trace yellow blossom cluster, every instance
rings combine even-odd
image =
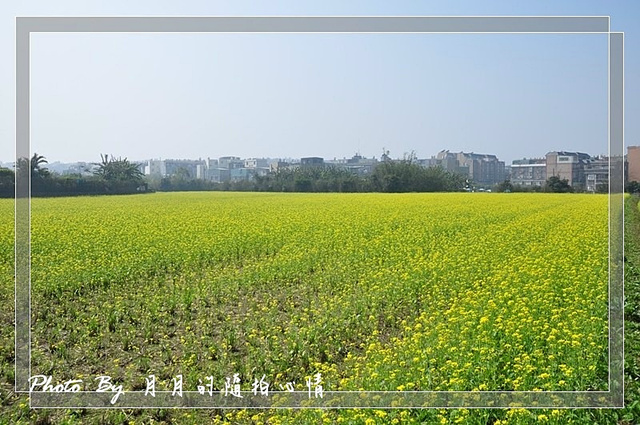
[[[273,386],[295,381],[296,390],[304,390],[305,379],[321,372],[325,391],[346,390],[394,391],[607,390],[607,197],[596,195],[534,194],[349,194],[201,193],[193,192],[104,197],[32,199],[33,371],[70,378],[108,374],[129,388],[140,389],[146,375],[155,373],[160,385],[168,385],[176,374],[183,374],[186,386],[194,387],[203,376],[213,375],[220,389],[228,375],[239,373],[243,391],[264,374]],[[406,412],[378,410],[309,414],[312,422],[406,423]],[[13,266],[13,223],[9,214],[0,221],[0,271],[8,288]],[[260,423],[293,423],[287,414],[235,412],[227,419]],[[426,422],[464,423],[468,413],[425,412]],[[542,412],[532,421],[555,421],[556,413]],[[495,423],[507,423],[517,410]],[[10,203],[0,203],[9,212]]]

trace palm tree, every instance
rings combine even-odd
[[[32,177],[37,176],[41,177],[45,177],[50,174],[48,170],[41,165],[49,163],[44,156],[34,153],[30,161],[30,165],[31,173]]]
[[[26,173],[29,172],[31,176],[32,181],[37,180],[43,179],[50,176],[50,173],[48,169],[42,166],[43,164],[47,164],[48,162],[44,156],[34,153],[30,160],[27,160],[27,158],[19,158],[17,162],[17,170],[21,176],[26,177]]]
[[[116,158],[112,155],[110,158],[108,154],[102,155],[101,153],[101,162],[97,164],[97,169],[94,174],[108,181],[114,181],[133,182],[140,183],[144,174],[140,170],[138,164],[129,162],[127,158]]]

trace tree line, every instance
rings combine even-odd
[[[250,180],[215,182],[190,178],[183,173],[161,178],[145,178],[138,165],[127,160],[106,155],[101,155],[101,161],[90,176],[76,174],[62,176],[51,173],[46,167],[47,162],[46,158],[36,153],[29,161],[23,160],[17,162],[16,173],[30,173],[32,196],[50,196],[116,194],[136,193],[154,191],[199,191],[208,190],[231,191],[304,192],[436,192],[462,190],[466,179],[458,174],[448,172],[440,168],[425,168],[409,159],[397,161],[388,161],[378,164],[370,174],[359,175],[343,168],[334,166],[283,168],[265,175],[253,175]],[[15,173],[8,169],[0,169],[0,197],[14,197]]]
[[[264,176],[256,176],[254,180],[255,190],[262,191],[293,192],[437,192],[462,190],[465,179],[461,175],[448,172],[440,168],[426,168],[407,160],[384,162],[377,164],[369,174],[359,175],[343,168],[332,166],[288,169],[283,169]]]
[[[218,183],[202,180],[186,179],[179,175],[163,178],[150,184],[150,188],[162,191],[185,190],[255,191],[266,192],[343,192],[347,193],[360,192],[434,192],[462,190],[465,180],[463,176],[445,171],[441,168],[426,168],[407,159],[399,161],[389,161],[378,164],[370,173],[360,175],[341,167],[329,165],[314,167],[302,167],[282,168],[264,175],[254,175],[249,180],[227,181]]]
[[[384,161],[377,164],[369,174],[356,174],[344,168],[333,166],[282,168],[265,175],[255,175],[248,180],[216,182],[191,178],[185,173],[159,178],[145,176],[140,169],[140,165],[129,161],[125,158],[103,155],[91,175],[58,175],[50,172],[46,167],[47,161],[45,157],[36,153],[28,160],[22,159],[17,162],[16,171],[0,167],[0,197],[13,197],[15,192],[15,174],[20,172],[22,177],[30,173],[32,196],[62,196],[141,193],[156,191],[253,191],[276,192],[385,192],[389,193],[414,192],[447,192],[469,190],[473,183],[461,174],[449,172],[440,167],[424,167],[415,162],[411,157],[396,161]],[[513,184],[507,180],[494,186],[493,190],[499,192],[521,192],[525,191],[567,193],[576,191],[566,180],[552,175],[543,187],[524,187]],[[630,182],[625,189],[630,193],[640,193],[640,182]]]
[[[45,166],[48,162],[44,156],[35,153],[30,159],[23,158],[18,160],[16,164],[16,171],[0,167],[0,197],[13,197],[15,193],[15,187],[16,173],[21,178],[27,178],[30,174],[31,182],[31,196],[62,196],[85,195],[122,194],[143,192],[147,190],[144,174],[140,170],[137,164],[132,163],[125,158],[117,158],[107,155],[101,155],[101,162],[96,164],[95,170],[89,177],[78,174],[72,175],[58,175],[50,172]]]
[[[495,186],[495,192],[535,192],[558,193],[571,193],[576,192],[576,189],[570,185],[567,179],[562,179],[557,176],[551,176],[546,181],[544,186],[526,186],[514,185],[508,180],[503,181]]]

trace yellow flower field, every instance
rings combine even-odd
[[[158,193],[149,195],[32,199],[32,265],[33,373],[55,375],[58,381],[109,374],[130,390],[144,390],[144,377],[155,373],[160,385],[168,386],[175,375],[183,374],[186,386],[195,387],[201,377],[212,374],[223,388],[225,377],[238,372],[243,390],[250,390],[254,377],[266,376],[273,386],[295,381],[298,390],[305,390],[305,379],[320,371],[325,390],[415,391],[420,390],[607,390],[607,196],[593,195],[455,193],[443,194]],[[9,288],[13,271],[13,222],[4,213],[0,228],[0,273]],[[401,416],[378,411],[360,419],[357,412],[336,416],[357,423],[402,420]],[[2,212],[13,209],[11,200],[0,201]],[[269,420],[288,422],[284,412]]]

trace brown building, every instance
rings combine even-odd
[[[547,178],[554,176],[567,180],[569,185],[584,189],[585,184],[584,169],[584,165],[590,158],[589,154],[576,152],[554,151],[546,154],[546,170]]]
[[[635,181],[640,182],[640,146],[630,146],[627,148],[628,176],[628,181]]]

